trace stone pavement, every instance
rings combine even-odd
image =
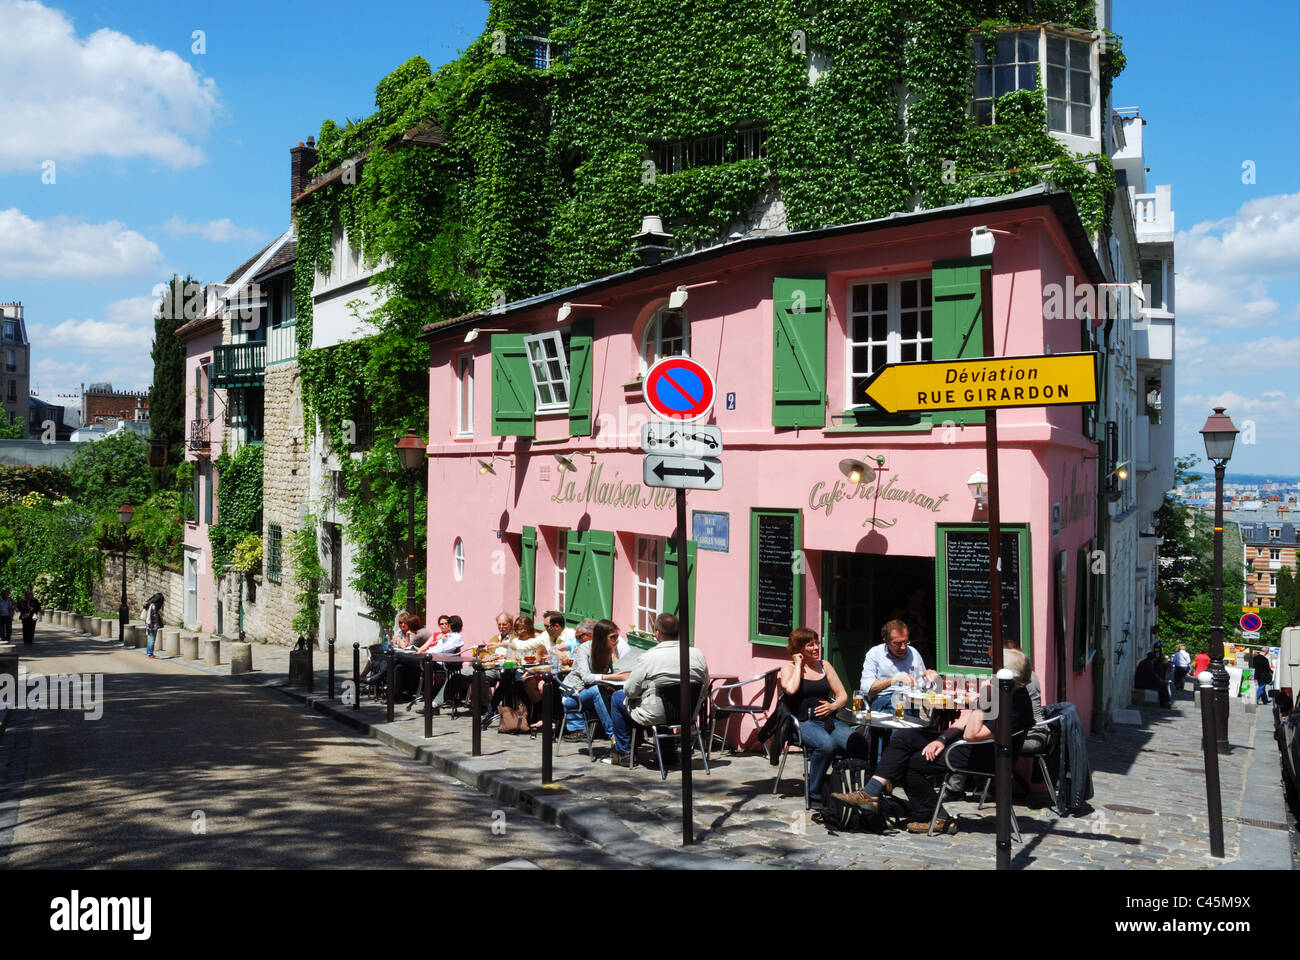
[[[590,762],[583,743],[560,742],[554,745],[553,785],[541,785],[541,740],[498,734],[494,727],[482,734],[482,757],[470,758],[471,727],[467,714],[453,720],[447,711],[433,719],[433,738],[424,740],[422,714],[398,704],[393,724],[386,723],[384,705],[364,702],[359,710],[326,700],[326,655],[317,653],[315,695],[287,687],[288,647],[254,644],[254,672],[241,678],[272,686],[370,734],[395,749],[596,843],[614,845],[633,862],[659,867],[855,867],[901,869],[992,869],[995,864],[995,823],[991,806],[978,813],[973,800],[949,804],[959,821],[958,834],[929,838],[891,829],[884,834],[830,834],[803,811],[800,759],[792,753],[779,793],[772,793],[776,770],[761,754],[713,755],[711,776],[696,756],[693,780],[697,843],[686,852],[681,849],[679,775],[661,781],[657,768],[640,766],[634,770]],[[1279,868],[1281,859],[1260,854],[1271,837],[1283,850],[1289,847],[1269,711],[1249,712],[1234,698],[1228,727],[1232,753],[1220,759],[1226,857],[1220,861],[1210,856],[1199,717],[1190,693],[1182,693],[1171,709],[1143,705],[1141,727],[1122,727],[1106,739],[1088,738],[1095,794],[1091,802],[1067,818],[1052,813],[1042,787],[1015,808],[1024,842],[1013,846],[1013,869],[1205,869],[1223,866]],[[351,673],[351,648],[338,658],[338,688]],[[189,661],[194,669],[230,673],[223,643],[223,665],[214,669]],[[1242,844],[1243,828],[1265,843]],[[608,741],[596,740],[597,757],[608,749]],[[1243,817],[1274,826],[1242,826]],[[1260,809],[1273,810],[1275,819],[1262,820]]]

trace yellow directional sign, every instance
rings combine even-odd
[[[1056,355],[935,361],[889,364],[879,370],[866,385],[867,398],[887,413],[916,412],[1094,403],[1097,399],[1094,353],[1072,353]]]

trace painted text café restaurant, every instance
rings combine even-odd
[[[640,427],[650,417],[640,381],[659,357],[685,353],[713,371],[718,395],[709,420],[723,431],[723,489],[687,493],[692,636],[716,676],[751,677],[787,661],[784,644],[794,625],[817,629],[848,688],[856,687],[865,654],[891,617],[910,619],[926,664],[947,672],[986,671],[989,628],[986,515],[967,481],[986,470],[982,411],[886,416],[865,401],[864,385],[872,371],[889,362],[985,356],[980,317],[980,272],[992,269],[994,355],[1021,356],[1090,350],[1083,322],[1043,319],[1044,284],[1100,282],[1100,271],[1069,195],[1038,190],[847,226],[739,240],[644,266],[482,313],[431,325],[428,558],[429,605],[464,617],[467,641],[492,634],[497,612],[564,610],[569,619],[611,617],[635,644],[658,612],[678,609],[674,491],[644,485]],[[1031,656],[1048,702],[1069,698],[1089,723],[1092,679],[1074,669],[1075,621],[1087,616],[1086,578],[1073,575],[1094,534],[1094,482],[1082,406],[1012,408],[999,413],[1005,628]],[[971,258],[972,227],[1000,230],[992,256]],[[842,460],[865,463],[854,484]]]

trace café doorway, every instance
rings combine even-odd
[[[934,619],[935,615],[934,559],[929,557],[897,556],[826,551],[822,557],[822,631],[826,655],[850,692],[857,687],[867,649],[880,642],[880,629],[890,618],[902,619],[909,624],[909,637],[929,668],[935,665]]]

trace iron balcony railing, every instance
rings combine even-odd
[[[193,451],[210,449],[210,428],[212,421],[208,419],[195,419],[190,422],[189,440],[188,448]]]
[[[259,342],[219,346],[214,349],[210,375],[215,386],[224,388],[260,385],[264,380],[266,347],[264,340]]]

